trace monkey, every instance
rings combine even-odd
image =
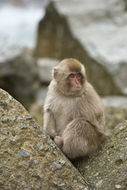
[[[103,105],[99,96],[92,85],[88,82],[84,65],[76,59],[72,58],[68,58],[61,61],[53,70],[53,78],[49,85],[47,94],[44,105],[44,130],[54,141],[63,152],[68,158],[73,159],[80,157],[88,156],[95,152],[98,148],[101,142],[104,140],[108,133],[105,124],[105,120],[104,109]]]

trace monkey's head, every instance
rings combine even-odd
[[[86,78],[85,69],[83,65],[77,60],[76,59],[68,58],[70,59],[65,59],[61,61],[58,65],[58,66],[55,67],[53,71],[53,76],[55,80],[57,83],[58,90],[62,93],[67,96],[77,96],[81,94],[82,93]]]

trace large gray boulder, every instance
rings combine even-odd
[[[127,88],[126,84],[127,80],[127,54],[126,56],[127,48],[127,25],[126,27],[127,18],[126,5],[127,5],[126,1],[122,0],[121,1],[117,0],[112,0],[108,1],[102,0],[83,0],[77,1],[71,0],[68,6],[68,1],[57,1],[55,5],[61,14],[65,15],[71,29],[72,33],[79,41],[83,46],[91,57],[96,60],[99,64],[103,65],[110,75],[111,74],[116,84],[121,90],[125,94],[127,94]]]
[[[15,100],[6,92],[0,89],[0,189],[7,190],[29,190],[57,190],[55,189],[64,190],[87,190],[89,189],[85,182],[80,174],[73,166],[56,146],[52,140],[45,134],[44,134],[42,129],[31,117],[21,104]]]
[[[7,52],[1,52],[0,55],[0,87],[7,91],[19,101],[28,109],[31,104],[35,99],[36,98],[36,94],[38,90],[40,83],[39,83],[37,67],[35,57],[34,59],[33,53],[31,50],[27,49],[17,48],[18,47],[9,49],[8,50]]]
[[[126,25],[127,17],[125,1],[111,0],[112,1],[90,0],[82,0],[78,1],[70,0],[69,2],[66,0],[64,1],[56,1],[51,3],[47,8],[45,16],[40,22],[38,30],[38,35],[36,49],[36,54],[41,57],[47,57],[61,59],[68,57],[74,57],[80,60],[85,64],[90,82],[93,84],[99,93],[104,95],[117,94],[127,94],[126,84],[127,78],[126,71],[127,73],[127,59],[126,55],[127,47],[127,34],[126,36],[127,27]]]
[[[37,63],[38,73],[40,81],[44,84],[45,82],[45,84],[49,84],[52,79],[52,71],[55,66],[59,63],[59,61],[55,59],[43,58],[41,59],[37,59]]]

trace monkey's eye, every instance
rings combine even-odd
[[[75,78],[75,74],[71,73],[69,76],[69,78],[72,78],[70,79]]]
[[[82,77],[81,73],[77,73],[76,76],[77,79],[81,79]]]

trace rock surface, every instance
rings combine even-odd
[[[119,107],[120,108],[116,107],[105,107],[105,113],[106,125],[109,129],[113,129],[114,131],[115,126],[116,126],[120,123],[125,120],[127,120],[127,109],[123,109]]]
[[[73,161],[73,163],[77,168],[80,172],[77,171],[57,147],[51,139],[47,135],[43,133],[43,129],[36,123],[26,111],[21,104],[20,104],[15,100],[6,92],[0,89],[0,142],[1,146],[0,155],[0,189],[45,189],[45,190],[54,189],[69,190],[74,189],[85,190],[89,189],[106,190],[112,189],[113,190],[120,189],[125,190],[127,187],[127,173],[126,169],[127,161],[127,121],[126,121],[114,128],[112,136],[103,144],[99,151],[88,159],[86,158]],[[126,111],[120,112],[119,108],[116,115],[116,109],[108,108],[107,114],[109,112],[110,120],[108,117],[108,121],[118,118],[117,122],[119,122],[120,117],[118,116],[121,114],[123,118],[123,112],[126,119]],[[88,181],[86,185],[84,181]],[[80,173],[83,175],[81,177]]]
[[[104,66],[108,73],[112,75],[116,85],[120,88],[123,93],[127,94],[127,88],[126,84],[127,78],[126,71],[127,73],[127,58],[126,54],[127,50],[127,27],[125,23],[127,22],[126,1],[122,0],[121,1],[117,0],[112,0],[108,1],[102,0],[83,0],[77,1],[73,0],[69,1],[65,0],[66,1],[56,1],[56,5],[59,12],[66,16],[68,22],[71,29],[72,33],[79,41],[87,51],[89,55],[99,63]]]
[[[104,97],[102,98],[103,104],[107,107],[114,107],[122,109],[120,108],[124,109],[127,109],[127,96],[123,97],[125,96],[106,96],[108,97]]]
[[[112,135],[103,146],[103,148],[96,153],[96,154],[87,160],[82,160],[75,162],[76,167],[78,168],[81,173],[90,184],[93,189],[102,190],[110,190],[108,189],[114,190],[118,189],[125,190],[127,189],[127,142],[127,121],[126,121],[116,126]]]
[[[37,62],[38,71],[39,77],[41,82],[44,83],[49,84],[49,83],[52,79],[52,70],[59,62],[58,60],[52,59],[45,58],[41,59],[38,59]]]
[[[9,189],[26,190],[31,189],[35,190],[39,189],[44,190],[54,190],[58,189],[65,190],[85,190],[89,189],[88,187],[79,173],[66,158],[62,153],[56,146],[51,139],[42,132],[42,128],[36,123],[26,111],[20,103],[15,100],[7,93],[0,88],[0,146],[1,144],[0,153],[0,188],[5,190]]]
[[[36,50],[36,54],[41,57],[50,57],[60,59],[67,57],[74,57],[78,59],[85,64],[87,71],[88,77],[90,81],[96,88],[99,93],[104,95],[117,94],[127,94],[126,85],[127,77],[126,73],[127,69],[127,60],[126,55],[127,45],[126,47],[127,37],[126,33],[127,31],[126,22],[127,18],[127,14],[125,10],[125,2],[116,0],[107,1],[95,0],[82,0],[78,1],[70,0],[69,2],[66,0],[64,1],[55,1],[54,5],[51,3],[47,8],[45,16],[40,22],[38,32],[38,36]]]
[[[19,101],[27,108],[29,108],[30,104],[34,101],[36,93],[37,93],[39,85],[40,85],[38,78],[37,65],[36,67],[35,60],[32,54],[33,54],[31,50],[19,48],[13,48],[11,49],[10,49],[6,52],[1,52],[0,55],[0,87],[7,91],[14,97]]]
[[[43,110],[44,100],[39,100],[41,101],[35,101],[30,107],[29,112],[32,117],[33,118],[34,118],[37,123],[42,126],[43,126]]]

